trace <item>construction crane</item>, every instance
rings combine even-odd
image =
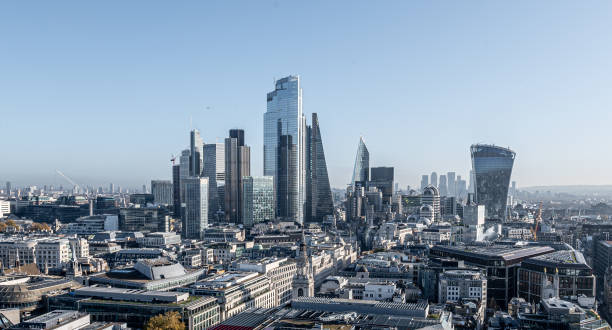
[[[543,204],[544,203],[540,202],[538,212],[534,220],[534,226],[531,230],[532,234],[534,238],[534,241],[537,241],[537,233],[539,222],[543,221],[542,220],[542,208]]]
[[[176,156],[172,154],[171,157],[170,161],[172,162],[172,165],[175,165]]]

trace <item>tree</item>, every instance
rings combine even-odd
[[[0,232],[5,232],[7,228],[7,226],[4,222],[0,222]]]
[[[32,224],[29,229],[31,230],[29,231],[51,231],[51,229],[48,224],[44,223],[35,223],[37,222],[33,223]]]
[[[185,330],[185,323],[181,322],[181,318],[178,312],[174,311],[170,311],[163,314],[157,315],[149,319],[145,326],[145,330]]]

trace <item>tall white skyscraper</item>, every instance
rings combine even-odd
[[[302,109],[302,92],[299,76],[289,76],[276,81],[274,91],[267,94],[267,110],[264,116],[264,176],[273,176],[276,187],[277,214],[281,217],[288,218],[303,224],[304,213],[306,172],[305,159],[306,151],[305,138],[306,122]]]
[[[185,193],[185,213],[183,219],[183,234],[184,238],[191,238],[200,239],[204,229],[208,227],[208,178],[204,177],[189,177],[184,179]]]

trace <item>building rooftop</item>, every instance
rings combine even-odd
[[[214,290],[218,290],[228,288],[232,286],[240,284],[255,277],[259,276],[259,273],[253,272],[228,272],[222,274],[213,276],[197,282],[192,286],[195,288],[210,289]]]
[[[436,251],[474,257],[494,259],[502,259],[508,261],[535,256],[553,252],[553,248],[546,246],[537,246],[521,247],[493,245],[494,246],[461,246],[457,247],[445,246],[434,246],[431,251]]]
[[[580,252],[572,250],[562,250],[530,258],[524,261],[526,263],[530,263],[537,264],[543,266],[556,267],[558,266],[578,268],[590,268],[586,262],[585,258]]]

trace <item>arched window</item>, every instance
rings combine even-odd
[[[304,289],[300,288],[298,290],[298,297],[300,297],[304,295],[303,290]]]

